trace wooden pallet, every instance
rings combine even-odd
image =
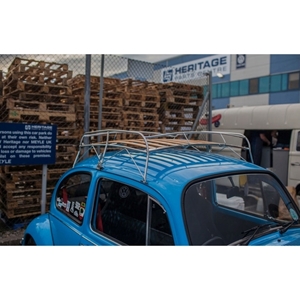
[[[191,104],[183,104],[171,102],[163,102],[165,103],[161,103],[161,108],[160,110],[162,111],[177,110],[181,109],[188,110],[198,111],[202,104],[201,102],[201,105]]]
[[[60,138],[67,137],[65,136],[78,137],[79,135],[79,128],[75,127],[77,126],[69,127],[61,127],[61,126],[57,128],[57,137]]]
[[[58,152],[62,154],[64,153],[77,152],[78,148],[77,145],[63,144],[57,144],[56,147],[56,152]]]
[[[124,99],[138,100],[148,102],[160,102],[160,96],[158,94],[154,95],[149,95],[139,92],[124,92]]]
[[[123,110],[122,113],[122,119],[131,120],[153,120],[158,121],[159,117],[157,113],[150,112],[146,112],[127,110]]]
[[[53,70],[60,71],[67,71],[68,69],[68,65],[54,62],[46,61],[38,61],[38,60],[15,57],[8,69],[9,72],[14,70],[22,66],[25,68],[36,68]]]
[[[39,204],[34,205],[21,208],[6,208],[6,206],[0,201],[0,208],[1,210],[5,215],[7,219],[12,219],[26,217],[33,217],[41,214],[41,205]],[[46,203],[46,212],[49,211],[50,207],[50,202]]]
[[[51,84],[59,86],[67,86],[67,81],[70,76],[72,76],[72,71],[60,72],[52,73],[46,70],[35,69],[30,71],[22,72],[12,72],[8,74],[7,75],[3,82],[5,86],[8,86],[15,85],[17,80],[28,83]]]
[[[195,119],[197,116],[197,110],[193,109],[194,110],[189,110],[185,109],[182,107],[176,107],[166,110],[162,110],[160,113],[159,117],[162,121],[166,119],[173,118],[175,117],[183,119],[190,116]]]
[[[145,127],[158,128],[160,124],[159,125],[159,121],[151,120],[129,120],[125,119],[123,120],[124,124],[123,126],[126,128],[132,129],[133,127],[137,129],[135,130],[141,131],[145,131]]]
[[[28,174],[28,172],[32,172],[32,171],[36,172],[37,171],[41,172],[42,170],[42,166],[40,165],[25,165],[27,166],[22,165],[18,165],[14,166],[10,165],[6,165],[4,166],[0,166],[1,170],[1,173],[10,174],[8,173],[13,173],[24,172]]]
[[[202,88],[200,89],[194,89],[190,87],[192,86],[189,86],[184,89],[180,88],[182,89],[160,89],[159,91],[159,95],[162,96],[166,97],[171,96],[175,96],[188,97],[192,98],[203,99],[203,92]]]
[[[53,112],[44,112],[32,111],[21,109],[8,109],[8,119],[10,120],[25,121],[37,122],[41,122],[43,121],[56,123],[57,122],[74,122],[76,121],[76,117],[75,113]]]
[[[170,124],[166,125],[164,124],[160,124],[160,132],[164,133],[168,133],[184,131],[188,131],[192,130],[192,128],[193,124],[172,124],[174,125]]]
[[[102,106],[107,106],[112,107],[119,106],[119,107],[123,106],[123,98],[108,98],[104,97],[103,99],[102,97]],[[95,106],[97,104],[99,107],[99,96],[90,96],[90,101],[91,105]],[[76,102],[83,105],[85,102],[85,98],[82,96],[75,96]]]
[[[2,177],[0,177],[0,188],[2,188],[4,190],[20,190],[34,188],[41,187],[41,180],[35,180],[17,181],[12,182],[7,181]]]
[[[72,146],[73,145],[77,145],[79,144],[79,140],[78,136],[57,136],[56,140],[56,144],[57,146],[61,145],[64,146],[68,145]]]
[[[131,112],[143,114],[152,114],[157,116],[158,118],[158,111],[156,107],[147,107],[141,106],[143,107],[137,106],[124,106],[122,111],[129,112]]]
[[[20,171],[21,170],[16,171],[14,168],[13,171],[7,172],[2,172],[1,171],[0,176],[6,184],[14,184],[18,182],[37,181],[42,182],[42,170],[30,170],[29,172],[27,166],[23,166],[22,170]],[[47,185],[52,181],[57,181],[63,173],[64,173],[69,169],[59,169],[55,170],[47,170]]]
[[[0,95],[2,95],[3,83],[3,73],[1,69],[0,71]]]
[[[62,169],[68,169],[69,167],[69,169],[73,167],[73,162],[75,161],[62,161],[64,162],[60,162],[56,164],[48,165],[48,170],[56,170],[64,168]]]
[[[72,88],[70,87],[72,90],[72,94],[75,96],[79,96],[83,98],[84,98],[85,94],[85,87],[76,88]],[[100,89],[96,87],[90,87],[90,95],[91,97],[95,97],[99,99],[99,95]]]
[[[162,101],[160,102],[174,103],[184,105],[195,105],[199,106],[202,104],[203,100],[201,99],[197,99],[188,97],[178,96],[166,96],[168,97],[161,96],[160,100]]]
[[[134,92],[134,91],[143,93],[151,95],[152,94],[153,95],[157,94],[157,83],[145,81],[135,80],[136,79],[127,78],[129,79],[125,79],[121,80],[120,85],[121,88],[125,91],[129,91]]]
[[[46,84],[42,83],[38,83],[24,82],[20,80],[16,80],[11,84],[4,86],[3,90],[3,94],[6,95],[15,95],[21,93],[19,92],[34,93],[44,94],[61,95],[72,95],[72,90],[70,87],[66,86],[48,83]]]
[[[184,90],[201,91],[204,89],[201,86],[188,84],[184,83],[168,82],[170,83],[161,83],[157,85],[157,89],[159,90],[168,89],[176,90],[180,89]]]
[[[17,100],[32,101],[47,102],[58,103],[69,104],[73,104],[74,102],[74,98],[73,96],[63,95],[54,95],[50,94],[34,93],[20,92],[16,95],[11,96],[10,94],[6,94],[5,98],[11,98]]]
[[[141,100],[131,99],[124,99],[123,105],[126,107],[140,107],[155,108],[159,108],[160,106],[160,102],[154,102]]]
[[[44,102],[30,101],[25,101],[15,100],[9,97],[6,101],[6,109],[27,110],[35,111],[39,111],[41,114],[45,112],[54,112],[58,111],[60,112],[75,113],[75,104],[68,104]]]
[[[77,152],[75,151],[71,152],[73,153],[67,152],[60,152],[62,153],[58,152],[56,154],[56,160],[55,164],[59,164],[67,162],[69,163],[73,163],[76,157]]]
[[[123,120],[119,120],[121,119],[117,120],[103,120],[101,123],[101,128],[104,129],[123,129],[124,125],[124,124]],[[98,120],[91,120],[90,122],[89,131],[94,131],[98,130]],[[81,136],[84,134],[83,130],[82,128],[82,132]]]
[[[19,208],[32,207],[33,205],[40,204],[41,194],[41,188],[25,188],[23,189],[6,189],[4,193],[4,198],[3,196],[1,200],[7,209],[15,208]],[[53,188],[47,188],[46,194],[51,195]]]
[[[68,80],[67,84],[73,88],[73,89],[84,88],[85,86],[85,75],[79,74],[72,78],[73,79]],[[104,90],[109,90],[114,87],[120,85],[120,79],[116,78],[114,78],[104,77]],[[95,89],[99,90],[100,88],[100,77],[98,76],[90,76],[90,83],[91,89]]]
[[[120,115],[116,115],[109,118],[102,118],[101,125],[102,129],[110,127],[111,128],[122,128],[124,124],[124,121],[120,119]],[[91,115],[90,120],[90,130],[88,131],[97,130],[98,126],[98,116],[94,115]]]

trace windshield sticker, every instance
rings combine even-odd
[[[298,216],[294,209],[291,208],[289,211],[291,216],[293,220],[297,221],[298,220]]]

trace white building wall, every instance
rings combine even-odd
[[[231,81],[240,80],[259,77],[262,76],[266,76],[270,74],[270,55],[266,54],[262,55],[248,55],[247,53],[246,58],[246,64],[245,68],[236,69],[236,55],[232,55],[231,58],[231,68],[230,79]]]
[[[231,97],[230,100],[230,107],[236,107],[249,106],[253,106],[268,105],[269,103],[269,94],[261,94],[263,95],[258,95],[235,97]]]

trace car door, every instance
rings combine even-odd
[[[86,231],[82,236],[80,240],[80,244],[85,245],[174,245],[173,237],[167,214],[164,208],[154,199],[144,192],[130,185],[113,180],[105,179],[101,179],[98,185],[94,207],[90,221],[90,226],[85,227]]]
[[[51,221],[52,234],[55,245],[79,245],[81,237],[85,224],[84,219],[90,185],[92,177],[88,172],[74,172],[63,179],[56,190],[55,201],[52,206]]]

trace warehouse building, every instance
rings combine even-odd
[[[208,71],[211,71],[212,77],[212,108],[216,109],[230,107],[253,106],[275,104],[300,103],[300,86],[299,82],[300,74],[300,55],[269,55],[265,54],[259,55],[236,54],[230,55],[183,55],[159,62],[158,65],[164,65],[165,67],[159,70],[162,82],[175,81],[192,81],[197,85],[197,80]]]

